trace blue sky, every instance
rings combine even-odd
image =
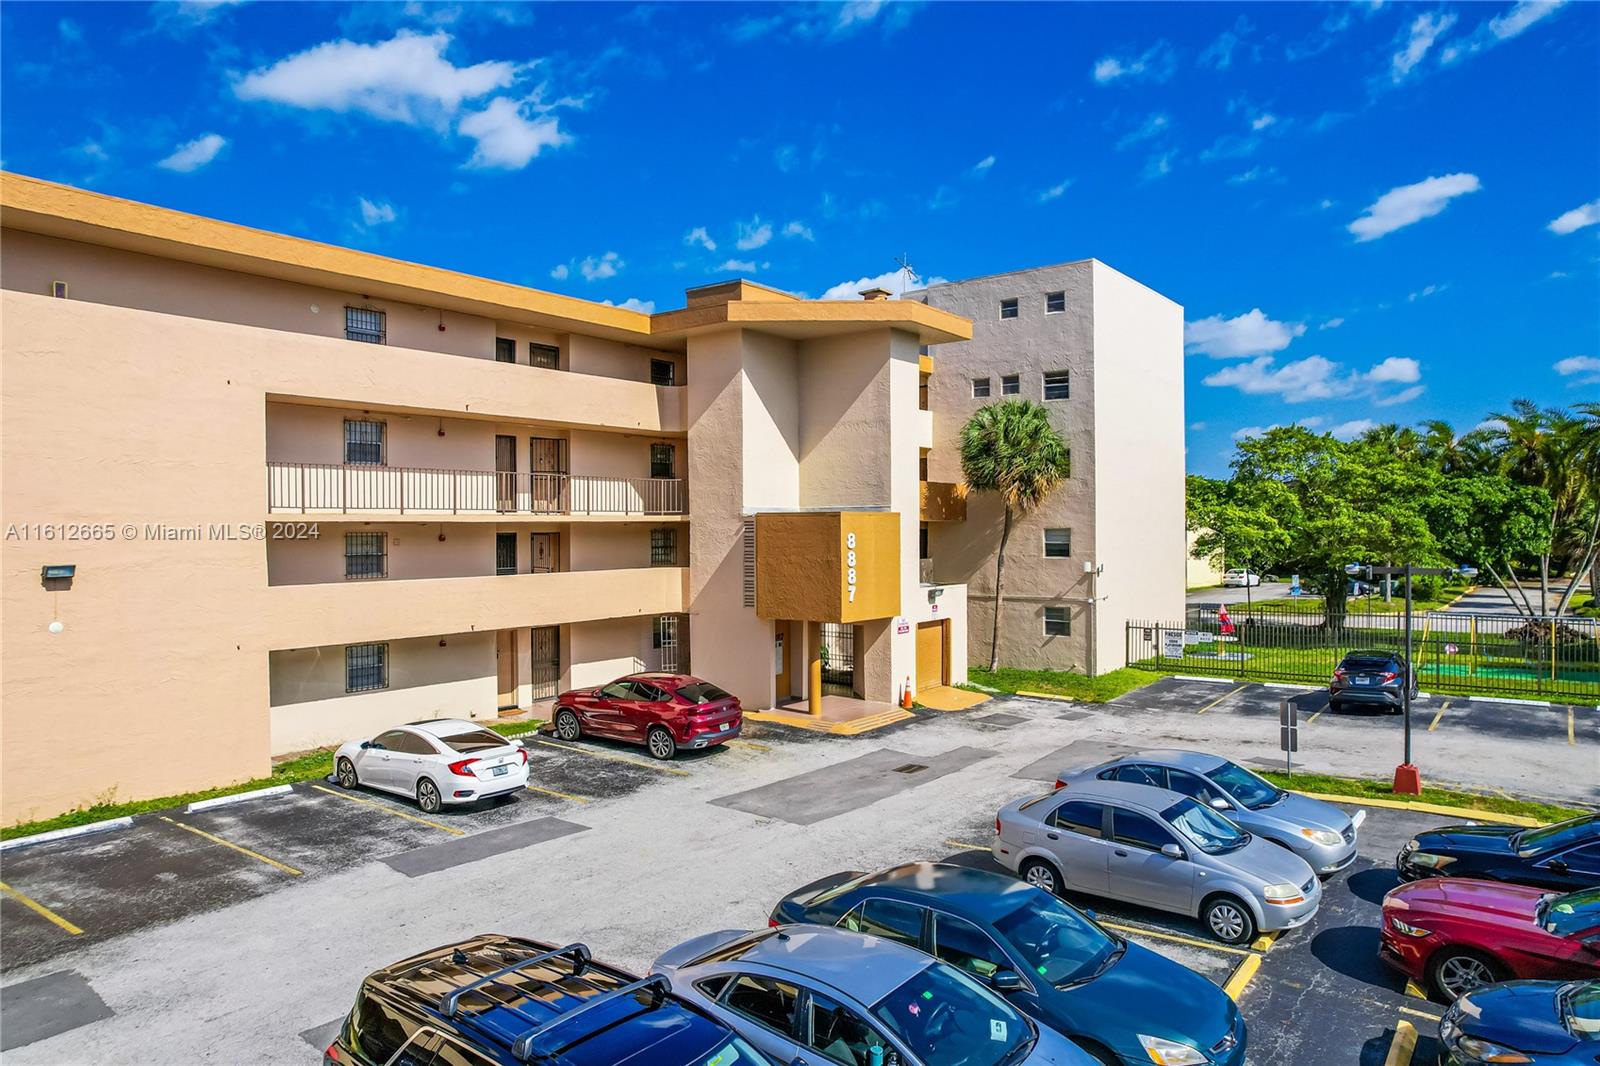
[[[1600,4],[1185,4],[513,5],[484,4],[6,4],[0,10],[3,164],[7,169],[238,222],[600,300],[664,309],[681,306],[683,289],[737,274],[811,296],[851,294],[906,253],[923,277],[958,278],[1094,256],[1186,306],[1189,468],[1221,474],[1238,432],[1297,421],[1348,436],[1368,422],[1443,417],[1465,430],[1516,395],[1561,405],[1600,395]]]

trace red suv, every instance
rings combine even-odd
[[[585,733],[643,745],[652,757],[664,760],[673,758],[679,748],[699,749],[713,746],[738,736],[742,728],[742,708],[737,698],[713,684],[688,675],[657,673],[640,673],[621,678],[601,688],[571,690],[557,697],[554,722],[558,736],[572,742]]]
[[[1380,958],[1412,979],[1427,981],[1434,992],[1449,1002],[1481,985],[1511,979],[1562,979],[1600,976],[1600,887],[1564,894],[1521,885],[1462,878],[1430,878],[1392,889],[1383,901]]]

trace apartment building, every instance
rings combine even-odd
[[[693,670],[761,709],[809,696],[813,663],[833,696],[888,703],[907,685],[965,678],[964,589],[918,581],[919,459],[935,428],[918,395],[932,363],[918,348],[954,349],[972,327],[950,311],[898,301],[811,302],[740,280],[689,290],[684,308],[651,315],[233,225],[10,174],[0,176],[0,502],[5,530],[0,578],[0,818],[15,823],[99,800],[160,796],[265,775],[270,759],[436,715],[486,719],[640,669]]]
[[[1185,583],[1184,445],[1182,307],[1103,263],[1092,259],[929,286],[904,298],[971,319],[974,334],[968,343],[930,347],[937,373],[929,376],[925,403],[934,416],[934,445],[925,457],[930,501],[922,564],[926,579],[967,585],[969,658],[987,664],[995,615],[996,559],[1003,509],[995,494],[971,494],[962,506],[943,506],[960,495],[959,429],[979,406],[1015,398],[1042,403],[1071,448],[1071,476],[1039,507],[1014,525],[1006,554],[1004,603],[1000,621],[1001,665],[1097,673],[1125,666],[1126,622],[1182,617]]]

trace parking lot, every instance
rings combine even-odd
[[[867,736],[845,739],[755,722],[736,744],[662,764],[619,744],[529,739],[532,789],[496,806],[428,816],[387,795],[306,782],[287,794],[208,810],[141,815],[130,828],[8,851],[0,861],[8,893],[0,898],[1,1045],[8,1062],[313,1062],[364,973],[425,948],[487,930],[590,945],[600,957],[639,970],[677,941],[711,929],[759,927],[780,895],[836,869],[871,869],[919,858],[986,864],[994,811],[1009,799],[1049,787],[1057,770],[1135,746],[1186,745],[1276,767],[1277,700],[1295,697],[1307,722],[1300,758],[1312,769],[1383,774],[1397,760],[1399,728],[1394,718],[1322,714],[1315,694],[1167,679],[1105,706],[1005,697],[963,713],[929,713]],[[1250,1024],[1253,1063],[1383,1064],[1397,1025],[1409,1021],[1421,1035],[1414,1061],[1428,1062],[1438,1007],[1414,996],[1376,961],[1378,901],[1393,883],[1392,855],[1410,834],[1449,818],[1373,809],[1362,831],[1361,858],[1332,884],[1316,920],[1273,943],[1242,949],[1212,943],[1195,921],[1098,900],[1080,900],[1113,929],[1224,984],[1260,966],[1237,993]],[[1418,763],[1450,765],[1452,780],[1514,790],[1513,772],[1539,785],[1529,791],[1593,803],[1600,736],[1590,707],[1561,708],[1418,703]],[[198,1021],[227,1021],[226,1042]]]

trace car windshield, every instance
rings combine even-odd
[[[1572,1034],[1580,1039],[1590,1041],[1600,1041],[1600,981],[1573,982],[1562,988],[1560,995],[1560,1006],[1563,1023]]]
[[[478,729],[451,736],[440,737],[441,742],[455,752],[466,753],[506,746],[510,743],[506,738],[487,730]]]
[[[1541,899],[1536,909],[1536,921],[1548,931],[1558,936],[1567,937],[1590,929],[1600,922],[1600,888],[1590,888],[1562,895],[1549,895]]]
[[[684,1066],[773,1066],[772,1062],[740,1038],[732,1037],[716,1047],[708,1054],[685,1063]]]
[[[707,682],[698,681],[679,686],[676,690],[678,696],[690,702],[698,704],[708,704],[731,698],[729,693],[714,685]]]
[[[992,923],[996,931],[1014,947],[1035,974],[1051,985],[1059,988],[1084,982],[1099,974],[1123,951],[1123,945],[1073,908],[1042,890],[1030,889],[1017,908]]]
[[[1216,812],[1192,799],[1185,799],[1162,812],[1162,817],[1202,851],[1208,854],[1223,854],[1243,848],[1251,839],[1250,835]]]
[[[1535,829],[1524,830],[1516,834],[1513,842],[1519,857],[1528,858],[1569,846],[1597,835],[1596,828],[1600,823],[1600,816],[1590,815],[1576,818]]]
[[[1259,810],[1279,802],[1287,793],[1248,770],[1226,760],[1215,767],[1204,772],[1212,781],[1224,789],[1243,806],[1251,810]]]
[[[948,965],[936,962],[891,992],[872,1008],[872,1014],[890,1029],[925,1066],[1009,1066],[1022,1060],[1036,1039],[1032,1025],[1016,1010]]]

